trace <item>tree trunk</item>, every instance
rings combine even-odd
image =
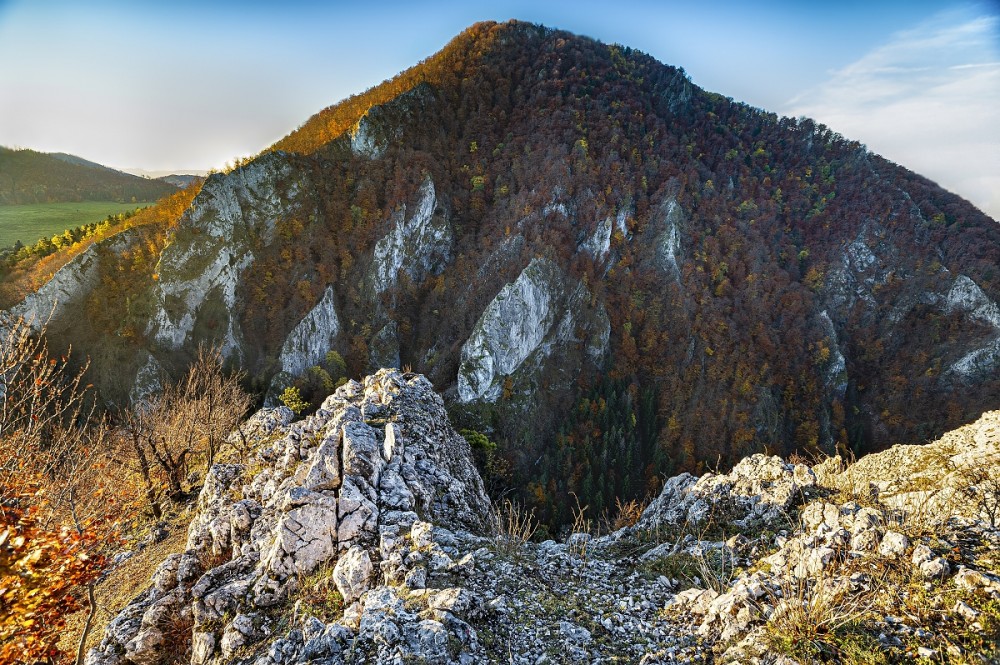
[[[85,625],[79,641],[75,663],[75,665],[82,665],[84,661],[86,645],[93,623],[96,614],[97,606],[95,591],[96,579],[87,583],[87,589],[89,605],[89,610]],[[82,536],[84,532],[83,526],[78,516],[75,490],[71,489],[69,494],[71,514],[77,533]]]
[[[168,485],[168,498],[173,501],[177,501],[183,496],[183,489],[182,484],[185,459],[191,449],[186,449],[180,452],[176,459],[170,454],[170,451],[165,448],[161,451],[150,441],[153,454],[158,463],[164,471],[167,477]]]
[[[86,646],[96,613],[97,607],[95,588],[96,582],[90,582],[87,586],[88,599],[89,603],[89,612],[79,642],[75,661],[75,665],[83,665],[86,653]]]
[[[137,436],[133,435],[131,438],[133,448],[136,454],[139,464],[145,488],[145,493],[154,517],[158,521],[162,519],[162,511],[158,501],[157,493],[151,478],[149,462],[141,443],[139,441]]]

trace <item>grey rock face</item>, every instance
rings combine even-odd
[[[747,525],[754,523],[773,521],[797,501],[801,502],[807,497],[804,493],[816,486],[816,476],[808,466],[788,464],[778,457],[757,454],[743,460],[727,474],[707,474],[698,479],[687,473],[667,480],[661,493],[645,510],[638,524],[639,528],[654,529],[663,524],[677,525],[686,522],[699,523],[710,517],[714,510],[726,510],[736,523]]]
[[[499,379],[511,375],[540,344],[555,322],[557,314],[553,305],[561,289],[559,269],[551,262],[544,259],[534,259],[514,282],[505,286],[487,308],[469,339],[463,347],[461,367],[459,371],[458,388],[461,399],[467,401],[482,397],[497,399],[500,390]]]
[[[959,275],[945,298],[945,311],[961,311],[972,320],[990,327],[996,333],[995,337],[962,357],[951,366],[950,371],[964,377],[976,378],[990,375],[995,372],[1000,362],[1000,307],[986,295],[974,281],[965,275]]]
[[[408,218],[405,205],[393,215],[389,232],[376,243],[369,280],[376,294],[380,294],[396,285],[398,270],[404,270],[414,282],[419,283],[428,276],[439,274],[450,259],[453,236],[451,227],[446,216],[441,213],[433,181],[426,179],[418,192],[419,200],[415,209]]]
[[[655,241],[655,256],[658,266],[678,280],[680,279],[680,226],[683,222],[684,216],[681,208],[675,198],[671,197],[662,203],[662,216],[664,229],[657,237]]]
[[[168,557],[154,574],[152,586],[115,617],[99,647],[90,651],[87,663],[156,663],[173,647],[165,642],[162,627],[177,617],[193,620],[192,663],[228,663],[235,653],[249,650],[269,633],[261,628],[261,613],[290,606],[295,595],[309,579],[328,578],[347,608],[337,630],[320,622],[312,637],[305,637],[311,623],[270,644],[260,663],[292,662],[285,657],[332,657],[357,637],[375,640],[387,653],[421,654],[434,662],[447,662],[458,624],[425,619],[402,610],[391,621],[380,615],[395,593],[384,584],[416,570],[447,570],[453,563],[439,543],[442,537],[426,519],[448,525],[458,533],[487,531],[493,513],[465,440],[451,428],[442,400],[422,376],[384,370],[360,383],[351,381],[329,397],[315,415],[290,425],[287,409],[266,410],[254,416],[245,430],[268,444],[257,453],[264,470],[250,478],[242,465],[214,465],[208,474],[189,530],[186,553]],[[460,594],[435,597],[434,611],[447,615],[472,612],[472,600]],[[206,571],[198,563],[208,557],[226,562]]]
[[[333,348],[340,330],[340,321],[337,313],[333,287],[328,286],[319,302],[296,326],[286,339],[282,347],[279,362],[282,372],[293,377],[300,375],[310,367],[319,363],[324,358],[326,353]]]
[[[384,151],[384,146],[380,145],[376,137],[376,131],[372,119],[366,112],[352,128],[350,132],[350,145],[353,152],[358,155],[374,159],[380,157]]]
[[[36,330],[46,323],[50,317],[57,318],[63,307],[84,295],[97,284],[99,272],[99,259],[95,247],[92,246],[57,271],[50,280],[37,291],[29,295],[18,305],[10,311],[13,316],[22,318]]]
[[[557,346],[568,346],[574,341],[577,324],[582,324],[588,335],[587,353],[597,360],[604,355],[610,335],[610,323],[602,306],[590,319],[583,320],[584,303],[590,301],[586,287],[565,277],[557,265],[548,259],[533,259],[515,281],[504,286],[485,310],[462,348],[461,361],[457,379],[457,390],[460,401],[469,402],[477,400],[494,401],[502,394],[504,380],[523,368],[536,367],[546,360]]]
[[[369,346],[369,362],[371,366],[378,367],[400,368],[401,363],[398,334],[398,327],[395,321],[390,321],[374,335]]]
[[[182,219],[173,239],[162,253],[157,268],[159,276],[153,295],[156,305],[147,332],[165,349],[176,350],[189,343],[203,308],[210,303],[220,304],[227,313],[220,346],[227,358],[242,353],[242,335],[236,316],[236,291],[241,275],[255,261],[252,249],[255,237],[266,243],[272,241],[277,220],[300,211],[299,196],[303,189],[303,179],[281,154],[275,153],[260,158],[232,173],[210,177]]]

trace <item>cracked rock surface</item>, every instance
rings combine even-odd
[[[436,541],[432,524],[447,524],[457,532],[486,532],[492,510],[466,441],[451,428],[441,399],[424,377],[386,369],[360,383],[351,381],[330,396],[315,414],[294,424],[286,407],[256,414],[248,427],[261,445],[257,461],[262,468],[252,476],[244,466],[217,464],[209,470],[188,535],[187,552],[167,558],[155,573],[152,586],[130,603],[112,622],[100,646],[88,653],[89,664],[160,663],[178,647],[164,637],[175,626],[191,626],[190,662],[204,665],[244,658],[264,664],[337,655],[360,635],[371,638],[385,657],[421,650],[438,655],[455,653],[455,641],[473,634],[449,609],[458,601],[438,603],[442,621],[422,618],[411,623],[387,620],[386,608],[400,606],[400,616],[409,616],[395,590],[383,585],[388,577],[398,576],[400,566],[392,567],[407,542],[419,543],[419,554],[432,572],[441,573],[457,565]],[[275,618],[291,606],[304,580],[328,570],[345,606],[339,629],[310,624],[278,634]],[[421,575],[407,575],[415,587]]]

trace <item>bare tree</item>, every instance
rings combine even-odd
[[[154,518],[158,520],[162,519],[163,513],[160,504],[160,491],[153,479],[153,469],[146,451],[152,449],[152,441],[153,431],[151,410],[137,406],[123,412],[121,425],[118,433],[128,451],[128,457],[134,460],[137,465],[139,474],[142,481],[144,494],[149,507]]]
[[[194,404],[196,426],[204,442],[208,466],[212,465],[230,433],[237,428],[249,409],[252,401],[250,395],[243,390],[240,382],[243,377],[242,373],[228,374],[224,371],[223,359],[218,349],[207,349],[202,346],[188,374],[184,389],[185,398]]]
[[[13,318],[0,314],[0,440],[3,444],[0,454],[0,497],[17,483],[18,477],[29,470],[38,477],[51,478],[68,473],[64,466],[82,463],[78,456],[71,454],[78,448],[87,422],[92,413],[83,380],[88,364],[77,370],[70,369],[70,352],[57,358],[50,356],[43,329],[33,334],[31,326],[20,318]]]
[[[228,435],[237,428],[251,405],[251,396],[240,387],[240,374],[226,374],[222,357],[217,349],[202,347],[183,379],[176,383],[167,385],[160,394],[134,406],[124,417],[124,429],[143,478],[155,514],[159,509],[155,507],[159,494],[153,483],[153,464],[157,467],[165,481],[168,498],[176,499],[183,495],[183,482],[187,474],[189,459],[203,455],[209,467],[226,444]]]
[[[995,455],[993,459],[980,459],[974,464],[970,464],[958,469],[960,483],[958,487],[959,493],[975,507],[977,517],[985,517],[989,522],[991,529],[995,529],[1000,523],[1000,467],[1000,457]]]
[[[26,321],[0,316],[0,516],[6,510],[32,515],[42,530],[33,536],[42,539],[45,533],[57,533],[70,527],[76,534],[75,542],[90,562],[87,574],[66,578],[84,586],[89,607],[84,634],[76,655],[78,663],[97,609],[94,587],[109,543],[115,542],[120,517],[130,514],[133,494],[130,483],[123,481],[123,460],[116,453],[109,425],[96,417],[83,380],[87,367],[72,370],[68,355],[51,358],[43,330],[35,333]],[[45,643],[56,640],[62,619],[58,608],[74,607],[74,601],[66,595],[67,589],[55,583],[40,586],[34,591],[48,599],[54,613],[42,638]],[[45,545],[32,541],[27,547],[39,550]]]

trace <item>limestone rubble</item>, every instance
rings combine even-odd
[[[577,532],[561,541],[525,542],[500,529],[465,440],[451,428],[442,400],[423,376],[384,369],[377,374],[340,387],[315,414],[294,423],[288,408],[264,409],[248,421],[243,433],[258,443],[256,457],[249,465],[217,464],[207,475],[188,534],[187,550],[164,559],[149,584],[112,622],[99,646],[88,653],[88,665],[154,665],[162,663],[283,665],[351,663],[740,662],[794,662],[779,639],[797,613],[835,601],[841,610],[863,601],[867,609],[857,617],[861,636],[897,663],[924,657],[988,661],[997,655],[954,632],[967,625],[970,635],[996,629],[985,614],[1000,597],[1000,530],[990,525],[989,476],[969,475],[969,462],[993,458],[1000,450],[1000,411],[924,447],[897,447],[847,466],[837,458],[810,467],[763,455],[748,457],[727,473],[671,477],[637,523],[597,537]],[[921,622],[906,600],[912,593],[926,593],[935,619]],[[323,584],[342,604],[324,615],[310,599]],[[894,476],[904,469],[919,491]]]

